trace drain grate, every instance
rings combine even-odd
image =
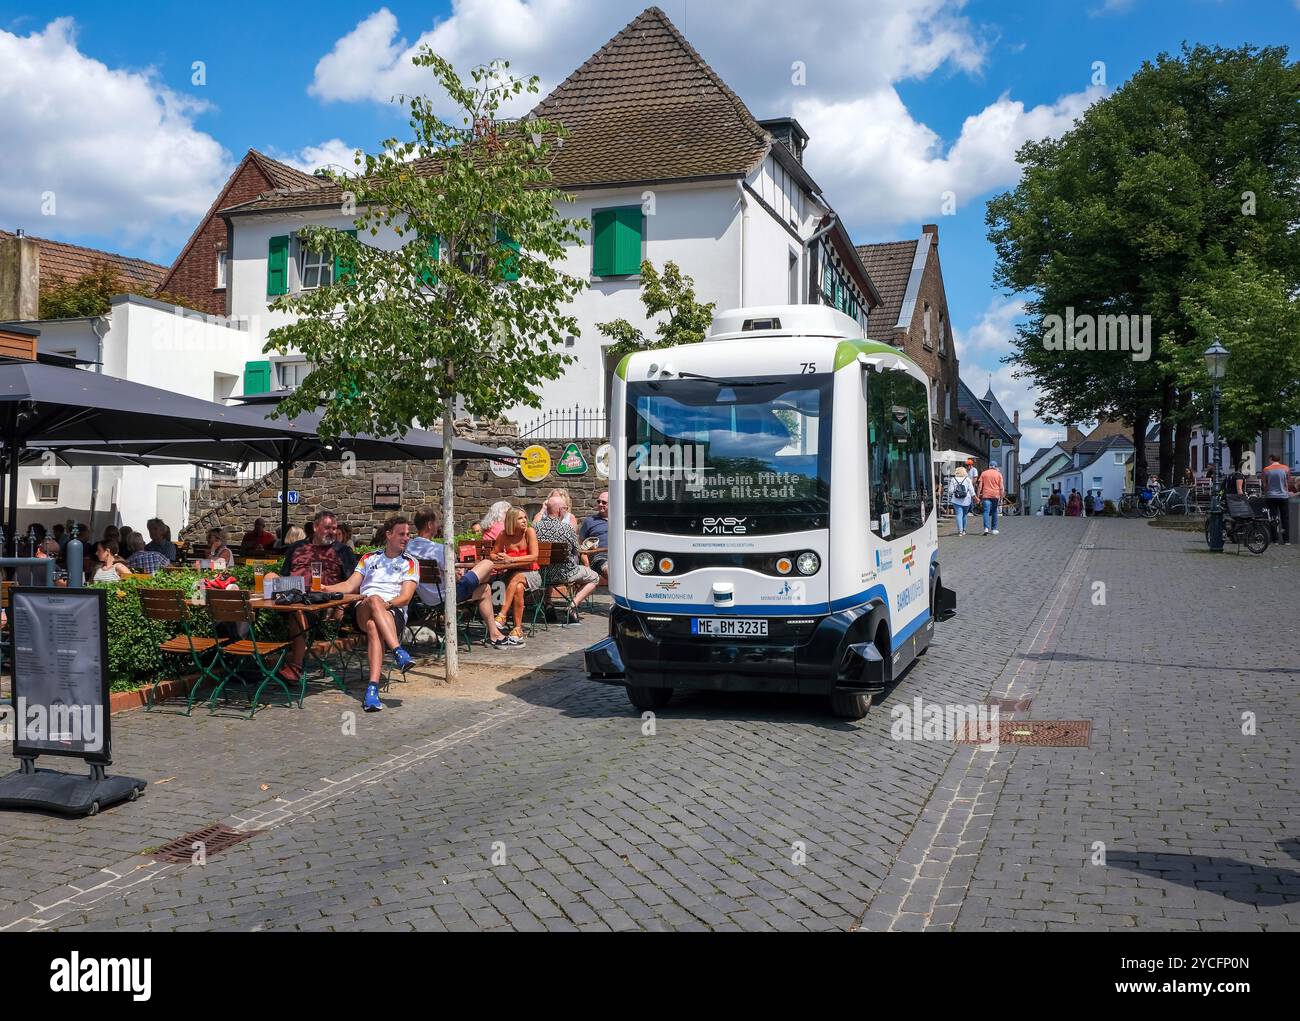
[[[1045,720],[1011,721],[999,720],[999,743],[1005,745],[1044,747],[1088,747],[1090,743],[1091,720]],[[957,743],[968,744],[983,744],[975,724],[969,723],[956,737]]]
[[[1012,699],[987,698],[984,704],[988,706],[996,706],[1000,712],[1012,713],[1028,711],[1032,703],[1032,696],[1027,696],[1018,700]]]
[[[189,865],[201,851],[204,859],[208,859],[257,834],[261,830],[239,831],[221,824],[214,824],[177,838],[152,851],[149,855],[156,861]]]

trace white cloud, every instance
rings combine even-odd
[[[780,31],[774,31],[772,4],[753,0],[704,6],[682,1],[664,4],[668,17],[761,118],[786,110],[793,63],[800,60],[806,68],[807,87],[834,99],[904,79],[925,77],[945,65],[976,73],[984,64],[989,42],[960,12],[965,0],[875,0],[867,14],[856,0],[823,0],[800,10],[797,17],[780,17]],[[427,89],[428,71],[411,67],[410,58],[423,43],[451,61],[460,71],[495,58],[508,57],[516,71],[539,75],[547,89],[560,81],[643,9],[643,0],[452,0],[452,13],[410,40],[403,36],[396,16],[384,6],[363,19],[318,62],[309,92],[325,100],[370,100],[387,103],[394,95]]]
[[[356,147],[348,144],[337,137],[315,145],[307,146],[293,153],[285,153],[272,148],[267,153],[277,160],[309,174],[321,168],[328,168],[337,172],[358,173],[358,166],[354,163]]]
[[[1049,445],[1064,434],[1065,426],[1043,423],[1034,412],[1038,392],[1030,380],[1014,378],[1014,366],[1003,363],[1000,358],[1011,352],[1016,322],[1024,313],[1024,301],[995,295],[970,331],[954,329],[954,338],[963,379],[977,397],[982,397],[991,384],[995,395],[1008,415],[1020,411],[1021,455],[1024,461],[1038,448]]]
[[[911,115],[894,87],[900,80],[927,78],[941,69],[979,75],[985,66],[993,34],[961,14],[965,0],[878,0],[865,10],[855,0],[823,0],[773,29],[771,5],[754,0],[705,7],[684,1],[664,6],[669,17],[758,117],[793,113],[811,134],[807,163],[835,207],[856,228],[911,223],[940,215],[944,192],[954,191],[959,207],[1019,179],[1013,153],[1025,139],[1060,135],[1104,90],[1094,88],[1030,108],[1006,94],[966,120],[952,145]],[[496,57],[509,56],[516,71],[541,75],[544,91],[554,86],[642,9],[642,0],[597,3],[593,0],[454,0],[451,14],[408,41],[392,11],[383,7],[364,18],[319,61],[308,92],[326,101],[387,101],[399,93],[429,91],[429,71],[411,67],[410,58],[422,42],[449,59],[461,71]],[[792,63],[805,64],[806,85],[792,84]]]
[[[885,87],[856,99],[830,103],[811,97],[795,105],[794,113],[813,139],[804,159],[840,214],[855,224],[882,225],[916,221],[942,214],[947,191],[952,193],[957,207],[968,205],[990,190],[1012,186],[1020,177],[1014,153],[1025,140],[1059,136],[1105,91],[1098,87],[1063,96],[1054,103],[1029,108],[1005,94],[978,113],[966,118],[956,142],[948,148],[933,130],[914,119],[893,87]]]
[[[0,137],[4,143],[4,158],[0,162],[0,223],[7,228],[21,226],[34,236],[66,237],[84,235],[111,237],[148,250],[153,258],[168,262],[212,201],[234,165],[229,153],[214,139],[194,126],[194,118],[207,108],[202,101],[166,88],[151,70],[112,69],[78,51],[73,21],[62,17],[24,37],[0,30]],[[45,193],[53,193],[55,215],[41,215]]]

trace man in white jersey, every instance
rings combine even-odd
[[[406,608],[415,594],[419,580],[419,561],[405,552],[410,536],[410,525],[406,517],[396,516],[387,520],[383,527],[385,547],[362,557],[351,576],[344,581],[325,587],[326,591],[361,594],[364,598],[357,606],[357,624],[367,634],[369,675],[363,706],[368,713],[384,709],[378,694],[385,648],[391,650],[397,666],[405,673],[414,658],[400,644],[406,621]]]

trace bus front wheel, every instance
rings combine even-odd
[[[830,698],[832,714],[837,717],[855,720],[860,720],[866,716],[872,703],[872,695],[865,693],[835,691],[831,693]]]
[[[630,702],[636,709],[641,711],[662,709],[668,704],[672,696],[672,689],[670,688],[628,685],[626,689]]]

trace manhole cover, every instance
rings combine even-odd
[[[214,824],[175,839],[155,850],[149,855],[156,861],[183,864],[190,864],[201,851],[205,860],[257,834],[260,830],[238,831],[221,824]]]
[[[999,720],[999,744],[1044,747],[1088,747],[1090,742],[1091,721],[1083,720],[1052,721],[1048,720],[1019,721]],[[956,735],[957,742],[964,744],[982,744],[977,724],[969,724]]]
[[[1008,713],[1029,711],[1032,701],[1032,696],[1028,696],[1018,700],[1012,699],[986,698],[984,705],[999,707],[999,711]]]

